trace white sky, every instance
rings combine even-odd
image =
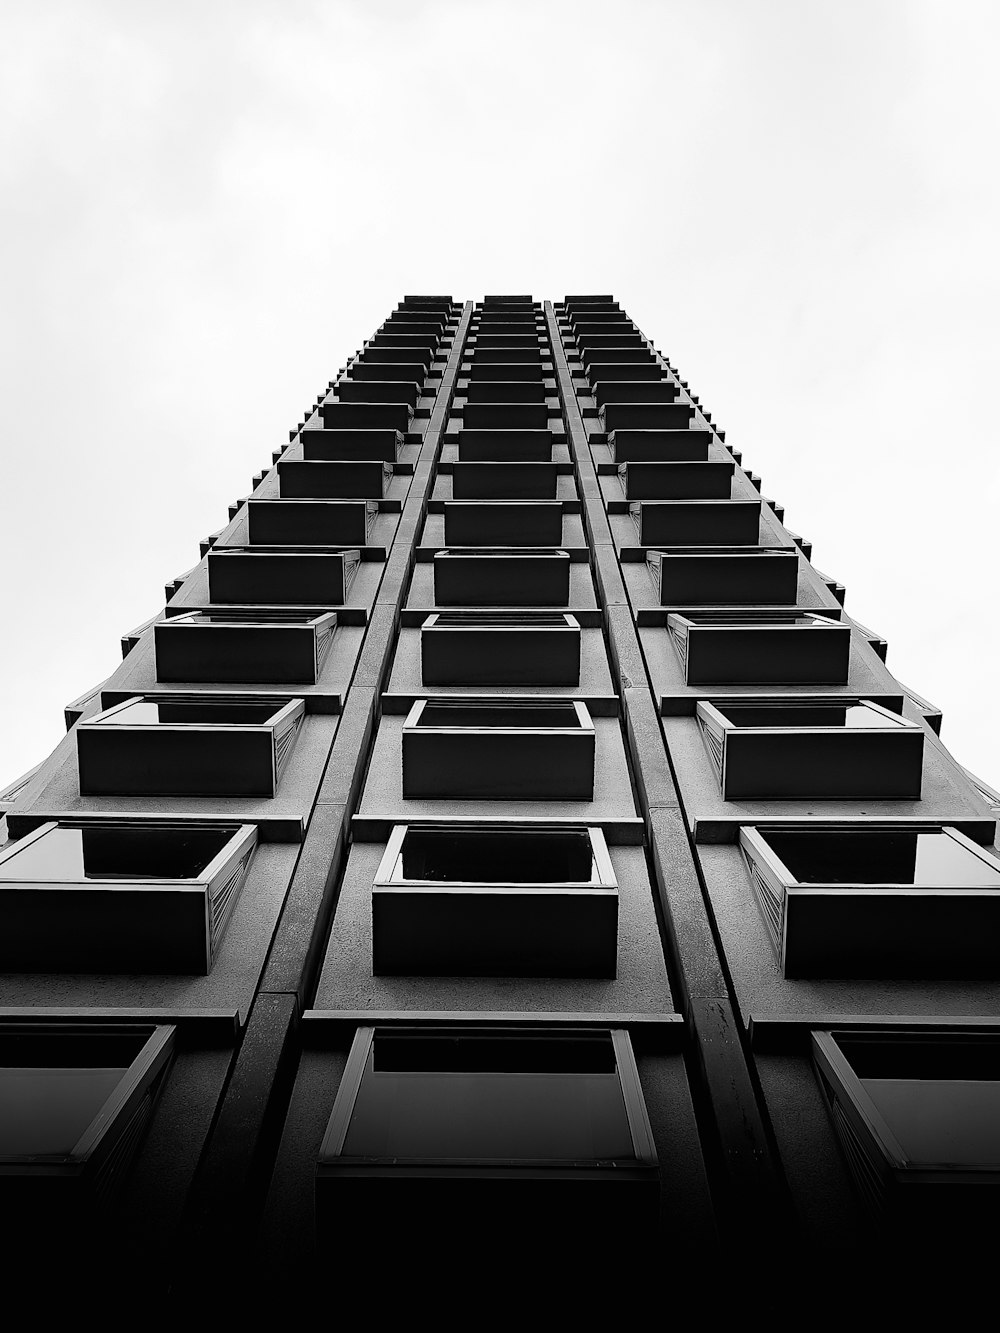
[[[889,639],[889,668],[945,710],[943,740],[979,776],[1000,782],[996,525],[1000,483],[995,395],[1000,337],[1000,5],[962,0],[605,0],[305,2],[301,0],[4,0],[0,9],[1,433],[6,455],[0,498],[4,615],[0,653],[0,782],[37,763],[60,739],[63,705],[111,673],[121,635],[162,606],[164,582],[196,563],[198,539],[214,530],[321,388],[406,291],[525,292],[558,300],[567,291],[610,291],[677,366],[798,531],[813,540],[818,567],[848,585],[847,610]]]

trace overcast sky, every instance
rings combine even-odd
[[[558,300],[566,291],[610,291],[688,380],[797,531],[813,540],[818,567],[847,585],[847,609],[889,640],[889,668],[944,710],[943,740],[980,777],[1000,782],[996,584],[1000,430],[994,406],[1000,336],[1000,5],[962,0],[615,0],[436,0],[195,0],[3,0],[0,16],[0,167],[4,479],[0,491],[4,615],[0,664],[0,783],[39,762],[60,739],[63,705],[108,675],[119,659],[119,636],[162,606],[164,582],[196,563],[199,538],[217,529],[301,412],[404,292],[523,292]]]

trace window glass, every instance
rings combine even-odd
[[[449,705],[430,701],[422,711],[418,725],[425,727],[475,728],[480,727],[519,728],[575,728],[580,726],[576,710],[571,706],[560,706],[556,704],[534,704],[523,706],[501,705]]]
[[[798,883],[855,883],[912,885],[922,887],[968,887],[976,885],[1000,886],[1000,862],[984,862],[973,852],[943,831],[813,831],[758,829],[759,835],[771,846]]]
[[[94,826],[82,828],[55,827],[0,864],[0,881],[75,881],[124,879],[184,879],[197,877],[233,836],[233,829],[158,829],[147,826],[113,828]]]
[[[124,1067],[97,1068],[19,1067],[2,1066],[0,1070],[0,1157],[57,1156],[69,1154],[127,1071]]]
[[[603,1160],[635,1157],[610,1038],[560,1039],[388,1036],[375,1034],[343,1148],[344,1156],[488,1160]]]
[[[864,704],[829,704],[794,707],[771,705],[756,707],[725,704],[716,706],[719,712],[736,727],[763,728],[833,727],[849,729],[882,728],[902,725],[901,719],[885,715]]]
[[[251,704],[195,703],[146,699],[129,704],[111,716],[101,719],[100,725],[165,725],[189,723],[202,724],[259,725],[267,723],[280,706],[273,703]]]
[[[584,831],[549,833],[506,831],[493,833],[474,830],[412,830],[407,833],[391,875],[392,880],[426,880],[438,882],[527,883],[593,882],[598,879],[590,838]]]

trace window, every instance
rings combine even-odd
[[[654,430],[683,429],[689,425],[695,410],[693,404],[680,402],[653,403],[633,402],[609,402],[599,408],[601,427],[607,434],[619,430]]]
[[[633,462],[665,463],[672,462],[706,462],[713,434],[707,430],[680,427],[676,429],[616,429],[608,433],[608,445],[615,464]]]
[[[562,540],[562,503],[502,501],[498,502],[475,502],[451,501],[444,504],[444,541],[449,546],[473,545],[526,547],[556,545]]]
[[[5,925],[0,941],[0,970],[52,972],[209,973],[247,875],[258,837],[253,825],[216,825],[179,821],[111,820],[49,822],[0,851],[0,904]]]
[[[280,496],[284,499],[304,498],[309,499],[382,499],[392,479],[392,466],[376,457],[365,460],[309,461],[290,459],[279,459],[277,466]]]
[[[675,612],[667,616],[667,629],[689,684],[845,684],[848,678],[851,634],[850,627],[817,613],[767,612],[756,615],[709,614],[685,616]]]
[[[518,499],[537,500],[556,499],[558,479],[556,464],[551,462],[489,461],[465,461],[461,458],[452,465],[452,496],[458,500],[499,499]]]
[[[439,605],[511,605],[566,606],[569,601],[570,577],[570,558],[567,552],[550,549],[516,548],[453,548],[435,553],[433,560],[435,602]]]
[[[646,561],[660,605],[742,604],[795,604],[797,600],[799,558],[793,551],[769,550],[724,552],[662,552],[650,550],[646,554]]]
[[[568,1229],[579,1245],[591,1245],[597,1235],[631,1234],[654,1223],[659,1200],[656,1155],[628,1033],[620,1028],[503,1028],[472,1026],[398,1029],[386,1026],[358,1028],[321,1149],[317,1172],[317,1223],[322,1238],[327,1222],[336,1229],[344,1207],[353,1207],[354,1230],[370,1236],[371,1209],[384,1221],[388,1202],[394,1227],[419,1221],[417,1237],[448,1200],[463,1230],[474,1232],[477,1246],[516,1234],[530,1257],[536,1244],[561,1243]]]
[[[632,504],[630,509],[640,543],[644,545],[754,545],[760,540],[760,500],[680,500],[674,501],[644,501]]]
[[[618,468],[619,483],[627,501],[653,500],[729,499],[735,464],[731,461],[683,461],[679,462],[663,461],[647,462],[636,461],[621,463]]]
[[[624,360],[603,362],[598,359],[591,360],[586,373],[592,385],[602,384],[606,386],[612,381],[639,382],[658,382],[663,379],[664,371],[650,353],[643,359],[637,357],[631,361]]]
[[[330,430],[323,428],[304,427],[298,434],[304,461],[333,461],[378,460],[391,465],[396,462],[404,443],[404,435],[397,430],[391,429]],[[394,349],[384,349],[384,356]],[[410,354],[404,349],[400,349],[405,355]],[[311,474],[303,474],[306,480]]]
[[[1000,1171],[1000,1041],[996,1032],[952,1030],[872,1030],[814,1031],[812,1058],[853,1180],[866,1204],[886,1223],[916,1226],[925,1239],[929,1230],[954,1240],[960,1235],[981,1237],[992,1233]]]
[[[415,359],[408,361],[401,358],[395,358],[388,364],[380,358],[360,360],[353,363],[348,370],[353,382],[407,382],[422,385],[430,366],[430,357],[420,360]]]
[[[1000,915],[1000,862],[953,827],[860,826],[856,827],[773,826],[741,829],[740,844],[786,977],[995,977],[1000,971],[995,941]]]
[[[493,378],[481,380],[477,377],[467,381],[458,393],[468,403],[544,403],[548,395],[546,385],[540,379],[533,381],[525,381],[514,379],[501,380]],[[551,394],[555,396],[554,387]]]
[[[548,425],[549,409],[545,402],[534,403],[484,402],[466,402],[462,415],[463,425],[471,429],[545,429]]]
[[[333,641],[338,619],[335,612],[315,614],[279,611],[221,611],[197,612],[156,623],[153,627],[157,677],[158,682],[316,683]]]
[[[303,700],[207,700],[203,697],[135,696],[78,723],[75,729],[81,795],[214,795],[273,796],[286,766],[306,711]]]
[[[445,699],[416,701],[406,719],[402,739],[402,782],[404,798],[491,800],[590,800],[594,797],[595,729],[586,705],[574,700],[536,700],[532,698],[482,698],[472,701]]]
[[[870,701],[832,700],[811,702],[798,700],[697,703],[696,716],[726,799],[920,799],[924,731],[919,726]]]
[[[458,459],[460,463],[483,462],[521,463],[525,462],[551,464],[553,443],[553,436],[550,430],[506,431],[476,430],[461,429],[458,433]],[[534,487],[544,485],[548,488],[540,498],[555,494],[556,472],[553,465],[547,473],[526,473],[525,480],[535,478]],[[460,484],[470,484],[478,475],[474,472],[468,473]],[[454,491],[454,470],[453,466],[453,493],[459,498],[467,498]],[[489,478],[490,474],[480,474],[480,483]],[[540,479],[547,474],[552,480],[543,483]]]
[[[114,1024],[26,1024],[0,1023],[0,1176],[9,1202],[42,1209],[43,1218],[53,1204],[52,1181],[61,1181],[59,1197],[104,1201],[126,1174],[151,1113],[174,1051],[174,1028],[169,1026]]]
[[[526,382],[540,384],[544,378],[542,368],[541,356],[536,352],[534,360],[529,359],[526,351],[524,361],[498,362],[490,358],[496,354],[481,353],[485,360],[476,357],[471,363],[467,363],[463,373],[469,376],[470,382],[485,387],[485,381],[510,383],[516,381],[522,385]]]
[[[385,380],[381,381],[342,379],[334,386],[333,391],[339,403],[358,405],[367,407],[373,404],[406,404],[411,410],[415,408],[420,395],[420,385],[415,382],[405,382],[401,380]]]
[[[372,903],[374,973],[379,974],[568,976],[616,976],[618,892],[614,871],[602,832],[596,828],[542,828],[510,826],[497,830],[439,825],[395,826],[375,879]]]
[[[299,552],[234,547],[210,550],[207,557],[209,596],[213,603],[238,603],[321,606],[345,603],[360,561],[360,550]]]
[[[414,408],[407,402],[380,402],[374,401],[352,402],[336,400],[323,402],[319,407],[326,429],[389,429],[406,433],[409,429]],[[411,344],[409,335],[383,334],[376,337],[386,339],[389,344]],[[417,345],[433,347],[438,339],[428,335],[419,337]]]
[[[422,680],[425,685],[578,685],[580,678],[581,648],[581,628],[576,618],[567,614],[454,612],[433,614],[425,619],[420,632]]]
[[[352,502],[300,499],[250,500],[247,504],[249,540],[251,544],[326,545],[362,546],[368,543],[371,527],[378,513],[377,501],[361,500]]]
[[[676,384],[666,379],[642,377],[631,381],[620,378],[605,380],[599,380],[594,384],[593,395],[600,408],[610,404],[655,404],[674,403],[678,390]]]

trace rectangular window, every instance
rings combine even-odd
[[[466,402],[462,415],[463,425],[471,429],[545,429],[548,425],[549,409],[545,403],[478,402]]]
[[[863,1199],[882,1221],[916,1227],[924,1243],[931,1236],[955,1241],[992,1234],[996,1208],[996,1188],[1000,1181],[1000,1035],[995,1032],[873,1029],[813,1032],[813,1060],[850,1172]]]
[[[608,1229],[641,1230],[655,1222],[659,1195],[655,1149],[627,1031],[607,1028],[503,1028],[472,1026],[396,1029],[385,1026],[358,1028],[320,1152],[316,1191],[318,1232],[341,1226],[347,1181],[353,1182],[350,1201],[366,1219],[374,1207],[382,1218],[388,1201],[395,1226],[437,1215],[443,1181],[464,1230],[475,1235],[477,1247],[516,1235],[529,1249],[564,1242],[567,1230],[584,1246]]]
[[[595,752],[595,729],[586,705],[574,700],[540,700],[511,697],[463,701],[447,699],[417,701],[406,718],[402,738],[402,786],[405,799],[500,800],[593,800]]]
[[[444,539],[447,546],[507,546],[518,547],[557,546],[562,539],[562,506],[560,502],[528,501],[483,501],[477,502],[449,501],[444,504]]]
[[[392,466],[377,458],[363,460],[312,461],[280,458],[277,465],[280,497],[284,499],[368,499],[377,500],[383,498],[392,479]]]
[[[531,462],[498,460],[466,461],[461,458],[452,465],[452,495],[455,500],[505,499],[512,500],[554,500],[557,494],[558,478],[556,463],[543,461]]]
[[[709,614],[685,616],[676,612],[667,616],[667,629],[689,684],[845,684],[848,678],[851,634],[849,626],[818,614],[765,612],[754,615]]]
[[[319,408],[326,429],[387,429],[399,431],[404,434],[409,430],[414,408],[407,402],[348,402],[340,400],[324,401]],[[391,344],[409,343],[409,337],[405,335],[381,335]],[[437,339],[421,337],[418,344],[422,346],[435,346]]]
[[[610,404],[659,404],[674,403],[678,392],[677,384],[665,379],[640,378],[633,381],[617,378],[608,380],[599,380],[594,384],[593,395],[600,408]]]
[[[463,464],[481,462],[506,463],[552,463],[553,434],[550,430],[508,431],[474,430],[461,429],[458,433],[458,461]],[[548,489],[541,499],[555,494],[555,467],[550,468],[551,481],[545,483]],[[542,474],[527,473],[527,478],[540,478]],[[475,479],[476,473],[469,473],[465,480]],[[462,496],[453,490],[457,498],[467,498]],[[536,480],[536,488],[540,483]]]
[[[286,766],[306,712],[303,700],[210,700],[200,697],[135,696],[78,723],[75,729],[81,794],[92,796],[123,795],[212,795],[273,796]]]
[[[646,562],[660,605],[749,604],[795,605],[798,593],[798,555],[792,551],[770,550],[722,552],[718,551],[664,552],[649,550],[646,554]]]
[[[832,700],[811,702],[798,700],[697,703],[696,716],[725,799],[760,799],[919,800],[922,780],[923,730],[917,725],[870,701]]]
[[[567,614],[454,612],[436,613],[426,618],[420,632],[422,681],[426,685],[576,685],[580,683],[581,629],[575,617]]]
[[[528,606],[564,606],[569,604],[570,576],[570,558],[567,552],[553,549],[517,548],[485,548],[455,548],[437,552],[433,558],[435,603],[439,605]]]
[[[422,361],[418,360],[405,361],[401,359],[389,364],[377,360],[370,362],[366,360],[354,362],[349,369],[351,380],[355,382],[406,382],[422,385],[428,371],[430,362],[428,357]]]
[[[631,504],[630,510],[641,545],[689,546],[724,545],[730,546],[756,545],[760,539],[761,500],[706,500],[643,501]]]
[[[731,461],[687,461],[677,462],[663,461],[649,462],[636,461],[621,463],[618,468],[619,483],[627,501],[655,500],[692,500],[713,499],[728,500],[731,494],[732,480],[735,464]]]
[[[378,404],[394,405],[405,404],[412,410],[416,407],[421,392],[419,383],[396,380],[373,381],[365,380],[341,379],[332,390],[339,404],[348,404],[366,407]]]
[[[539,383],[543,380],[542,363],[539,355],[534,360],[500,363],[476,359],[470,363],[471,367],[468,372],[471,381],[481,385],[488,381],[493,382],[526,382]]]
[[[207,557],[209,596],[212,603],[298,605],[317,607],[344,604],[360,562],[360,550],[298,552],[235,547],[210,550]]]
[[[157,682],[277,684],[300,683],[315,684],[331,647],[337,626],[337,613],[283,612],[275,609],[264,611],[229,611],[197,612],[155,623],[153,627]]]
[[[59,1179],[62,1198],[103,1200],[124,1179],[150,1117],[174,1051],[174,1027],[167,1026],[116,1024],[22,1024],[0,1023],[0,1171],[10,1202],[44,1213],[53,1205],[52,1182]]]
[[[703,429],[684,428],[670,429],[618,429],[608,433],[608,445],[615,464],[632,463],[707,462],[712,433]]]
[[[599,408],[599,417],[602,429],[608,433],[620,430],[660,430],[683,429],[688,426],[694,414],[694,407],[691,403],[677,402],[651,403],[642,402],[609,402]]]
[[[616,976],[618,896],[617,883],[602,831],[595,828],[541,828],[512,826],[497,830],[440,825],[426,826],[395,826],[375,879],[372,902],[373,964],[375,974],[449,975]]]
[[[661,382],[665,372],[650,354],[646,360],[601,362],[593,359],[588,366],[587,375],[591,383],[595,385],[602,384],[606,386],[612,382]]]
[[[247,502],[248,537],[250,544],[305,546],[362,546],[368,543],[372,525],[378,513],[377,500],[342,501],[298,499],[251,499]]]
[[[376,460],[390,465],[396,462],[404,443],[404,437],[401,432],[391,429],[333,430],[305,427],[298,433],[304,461],[355,461]]]
[[[468,381],[458,391],[458,396],[463,397],[467,403],[504,403],[515,404],[528,403],[533,404],[544,403],[548,395],[546,385],[540,380],[533,381],[488,379],[484,381],[477,377]]]
[[[1000,962],[995,945],[1000,919],[1000,861],[953,828],[767,826],[741,829],[740,842],[755,891],[776,946],[785,977],[994,977],[1000,974]]]
[[[5,925],[0,941],[0,969],[10,972],[129,973],[208,974],[247,875],[257,841],[255,826],[113,819],[87,822],[67,820],[47,823],[0,851],[0,907]]]

